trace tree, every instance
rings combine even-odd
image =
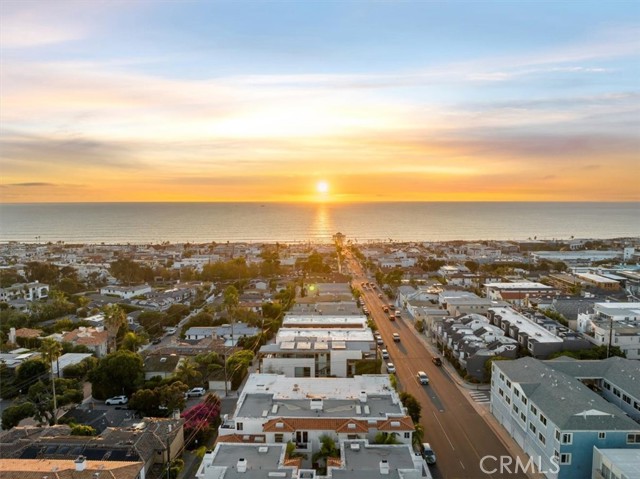
[[[373,443],[376,444],[386,444],[391,445],[396,444],[400,444],[395,434],[396,433],[378,432],[374,438]]]
[[[120,329],[127,326],[127,319],[126,314],[122,308],[116,304],[111,304],[103,307],[105,329],[107,330],[110,344],[110,350],[114,350],[117,349],[117,343],[116,339]]]
[[[29,386],[37,381],[41,378],[46,377],[48,369],[46,362],[41,359],[31,359],[25,361],[17,368],[15,382],[25,393],[27,391]]]
[[[51,373],[51,381],[53,401],[53,422],[56,423],[57,417],[56,413],[57,411],[57,402],[53,369],[53,362],[58,360],[62,352],[62,347],[58,342],[52,339],[44,339],[41,344],[40,350],[50,367]],[[59,363],[57,364],[58,377],[60,374],[59,367]]]
[[[194,387],[200,385],[202,381],[202,374],[198,370],[196,364],[188,358],[180,362],[177,369],[175,373],[175,377],[180,381],[186,384],[190,387]]]
[[[92,394],[97,399],[105,399],[111,396],[124,394],[129,395],[135,391],[144,379],[144,367],[142,359],[139,355],[127,350],[120,350],[111,353],[101,359],[97,366],[89,375],[89,379],[92,384]]]
[[[319,438],[321,447],[317,452],[313,454],[312,459],[313,463],[320,463],[321,460],[323,464],[319,467],[321,476],[322,475],[326,474],[327,464],[327,459],[330,457],[340,457],[340,449],[336,445],[335,440],[331,437],[327,435],[323,435]]]
[[[414,425],[414,431],[412,437],[412,445],[414,446],[418,446],[422,444],[424,440],[424,429],[422,425],[418,423]]]
[[[71,426],[71,430],[70,435],[77,436],[94,436],[98,433],[92,426],[79,424],[75,424]]]
[[[184,409],[185,403],[184,393],[189,389],[187,385],[179,381],[176,381],[170,384],[164,384],[151,389],[141,389],[135,392],[131,397],[128,406],[142,415],[152,417],[161,417],[166,416],[174,410]]]
[[[220,400],[217,395],[207,394],[203,401],[184,411],[181,415],[185,420],[184,429],[185,438],[189,438],[189,442],[188,446],[199,443],[203,443],[213,434],[212,426],[218,421],[220,413]]]
[[[421,415],[421,405],[414,396],[409,393],[405,392],[401,392],[399,396],[401,401],[403,405],[407,410],[408,415],[409,415],[415,424],[419,423]]]
[[[121,343],[120,348],[128,350],[133,352],[137,352],[141,346],[147,343],[147,339],[143,336],[135,333],[129,330],[124,336]]]
[[[24,419],[34,416],[36,412],[35,406],[30,402],[26,402],[19,405],[7,407],[2,413],[2,429],[7,430],[16,426]]]
[[[252,351],[244,350],[240,350],[232,354],[226,361],[226,370],[229,375],[229,372],[232,385],[232,389],[237,389],[247,373],[249,367],[253,361],[254,355]]]

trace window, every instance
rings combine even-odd
[[[241,431],[243,430],[243,423],[239,422],[237,422],[236,425],[236,430]]]
[[[501,374],[499,376],[501,381],[504,381],[505,377],[503,373],[499,373]]]
[[[640,444],[640,434],[628,434],[627,437],[627,444]]]
[[[508,388],[511,388],[511,381],[508,379],[507,378],[506,384]]]
[[[505,397],[505,400],[508,405],[509,403],[510,405],[511,401],[509,397]]]
[[[598,435],[598,439],[602,440],[606,439],[606,432],[599,432]]]
[[[622,397],[623,401],[629,404],[631,404],[631,398],[625,394],[623,394]]]
[[[283,436],[285,436],[281,433],[277,433],[276,435],[275,433],[275,442],[278,443],[282,443],[283,441]]]
[[[546,440],[545,436],[541,433],[539,433],[538,436],[538,438],[541,443],[541,444],[545,445],[546,441]]]
[[[555,437],[556,441],[560,441],[561,435],[560,431],[557,428],[555,431]]]
[[[571,464],[571,453],[563,453],[561,454],[560,455],[560,464]]]
[[[409,439],[411,437],[411,433],[407,432],[404,433],[404,438],[407,439]]]
[[[611,388],[611,384],[606,381],[604,381],[604,388],[608,390],[612,389]]]
[[[498,390],[500,396],[504,397],[504,392],[500,387]]]
[[[635,409],[640,411],[640,404],[639,402],[635,402],[634,400],[634,407]]]
[[[531,422],[529,424],[529,428],[534,434],[536,433],[536,429],[535,425]]]
[[[614,386],[613,390],[613,394],[618,397],[622,396],[621,395],[620,391],[616,388]]]
[[[514,393],[516,397],[519,397],[520,395],[520,393],[518,389],[516,388],[514,388]]]
[[[532,403],[530,407],[531,412],[535,415],[537,415],[537,409]]]
[[[523,396],[522,399],[523,404],[526,405],[527,405],[527,400],[526,396]]]
[[[541,414],[540,415],[540,420],[542,424],[546,426],[547,424],[547,420],[545,416]]]
[[[526,416],[524,412],[523,411],[520,415],[521,421],[525,423],[526,425]]]
[[[561,439],[561,443],[564,444],[572,444],[572,433],[563,433]]]
[[[519,413],[519,409],[515,403],[513,405],[513,410],[516,415]]]

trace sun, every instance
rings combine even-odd
[[[323,194],[324,194],[328,193],[329,189],[329,185],[326,181],[322,180],[324,181],[318,181],[316,185],[316,189],[318,193]]]

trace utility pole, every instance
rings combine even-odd
[[[606,358],[609,358],[610,350],[612,344],[613,328],[613,316],[610,316],[609,325],[609,339],[607,347],[607,351]]]

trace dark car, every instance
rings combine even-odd
[[[442,362],[441,358],[436,356],[432,358],[432,362],[437,366],[442,366]]]
[[[163,341],[159,338],[157,338],[153,340],[152,343],[154,345],[160,344]]]

